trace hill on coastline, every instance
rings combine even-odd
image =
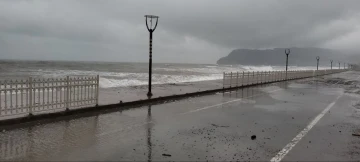
[[[230,64],[253,65],[285,65],[286,56],[285,53],[285,48],[275,48],[273,49],[260,50],[254,49],[237,49],[232,51],[228,56],[221,58],[217,61],[217,64]],[[316,56],[320,56],[320,65],[325,66],[330,65],[330,60],[334,60],[333,66],[338,66],[338,61],[343,62],[347,62],[357,56],[346,54],[340,51],[320,48],[299,48],[293,47],[295,48],[290,48],[291,52],[289,56],[289,65],[302,66],[316,66]],[[340,66],[343,66],[342,62]]]

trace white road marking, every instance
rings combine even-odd
[[[295,145],[311,130],[313,126],[317,124],[324,115],[334,106],[337,101],[337,100],[344,94],[340,95],[331,103],[318,115],[297,135],[292,141],[288,144],[274,157],[269,161],[273,162],[280,162]]]
[[[208,106],[201,108],[193,110],[179,114],[182,115],[192,113],[204,110],[216,107],[227,104],[243,100],[244,99],[245,99],[258,96],[265,94],[263,93],[261,94],[250,96],[243,98],[233,100],[229,101],[214,105]],[[277,89],[272,91],[271,91],[265,93],[270,93],[275,92],[283,89]]]

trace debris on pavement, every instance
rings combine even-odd
[[[171,155],[169,154],[164,154],[166,153],[162,154],[162,156],[171,157]]]
[[[212,126],[217,127],[225,127],[226,128],[230,126],[220,126],[222,125],[211,124]]]
[[[360,137],[360,133],[354,133],[351,135]]]
[[[256,135],[252,135],[251,138],[253,140],[257,139],[256,138]]]

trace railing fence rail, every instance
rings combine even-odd
[[[278,71],[267,71],[237,72],[227,72],[229,73],[224,72],[223,75],[223,88],[229,88],[256,84],[267,83],[277,81],[283,81],[287,80],[304,78],[311,77],[315,77],[325,75],[342,72],[348,70],[346,69],[334,69],[330,70],[328,69],[326,70],[298,70]]]
[[[0,81],[0,117],[5,116],[25,114],[31,115],[35,113],[39,113],[44,111],[67,110],[73,108],[78,108],[88,106],[93,106],[98,104],[99,96],[99,76],[85,77],[72,77],[68,76],[64,78],[38,79],[30,77],[25,80],[10,80]]]

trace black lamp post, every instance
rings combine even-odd
[[[345,68],[345,61],[344,63],[344,70]]]
[[[150,34],[149,51],[149,80],[148,91],[147,96],[152,96],[151,87],[152,70],[152,37],[153,33],[155,30],[157,26],[158,22],[158,16],[150,15],[145,15],[146,21],[146,25],[148,30]],[[153,19],[155,19],[155,25],[153,28]],[[150,22],[150,27],[148,23],[148,22],[148,18]]]
[[[318,56],[316,57],[317,61],[317,71],[319,66],[319,61],[320,57]]]
[[[339,70],[340,68],[340,61],[338,62],[339,64]]]
[[[286,59],[286,80],[287,78],[288,64],[288,57],[290,53],[290,49],[285,49]]]
[[[331,64],[331,71],[332,69],[333,60],[330,60]]]

